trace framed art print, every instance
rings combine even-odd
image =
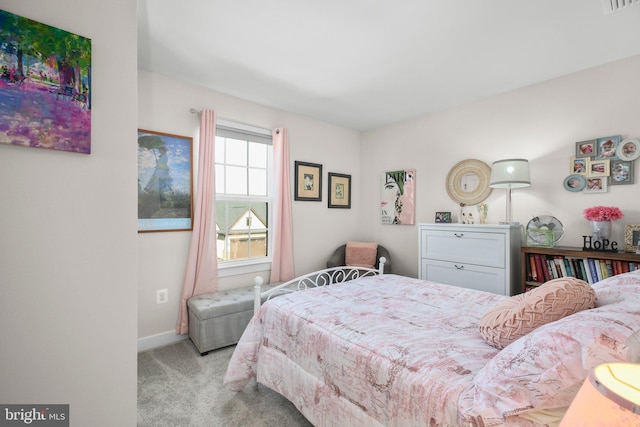
[[[0,10],[0,68],[0,144],[7,144],[87,154],[91,154],[92,68],[92,48],[91,39],[39,22]]]
[[[295,187],[294,200],[299,201],[322,201],[322,164],[317,164],[298,161],[295,161]]]
[[[382,176],[380,213],[381,213],[381,224],[410,225],[415,224],[415,185],[416,173],[415,169],[384,172]]]
[[[328,198],[328,208],[344,208],[351,209],[351,175],[348,175],[330,172],[328,175],[328,187],[329,191]]]
[[[181,231],[192,230],[193,226],[192,203],[192,138],[147,130],[138,129],[138,232],[168,231]]]

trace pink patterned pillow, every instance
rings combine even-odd
[[[347,266],[354,266],[374,268],[376,261],[378,243],[358,242],[352,242],[348,241],[346,245],[345,262]]]
[[[488,343],[498,349],[502,349],[514,341],[546,323],[550,323],[577,312],[595,307],[596,299],[595,293],[590,285],[582,280],[569,277],[549,281],[529,292],[514,296],[501,302],[483,316],[480,321],[479,328],[481,334]]]

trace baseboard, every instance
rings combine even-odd
[[[189,338],[188,335],[180,335],[176,334],[175,330],[171,330],[158,334],[150,336],[139,338],[137,341],[138,352],[140,352],[167,345],[175,343]]]

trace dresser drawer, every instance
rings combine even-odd
[[[422,264],[423,279],[435,282],[499,294],[506,295],[511,294],[505,279],[505,269],[499,268],[452,262],[423,259]]]
[[[457,230],[422,230],[421,243],[421,255],[423,259],[438,260],[500,268],[505,268],[505,233],[474,232],[459,229]]]

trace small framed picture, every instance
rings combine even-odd
[[[610,160],[590,160],[588,163],[588,168],[587,177],[605,177],[610,175]]]
[[[589,158],[572,157],[571,160],[569,174],[575,174],[586,175],[588,171],[589,162]]]
[[[436,212],[435,217],[435,222],[438,223],[451,223],[452,219],[451,216],[451,212]]]
[[[586,180],[585,176],[578,174],[572,174],[565,178],[563,185],[564,185],[565,190],[572,192],[578,192],[583,190],[586,186]]]
[[[610,162],[610,172],[609,185],[615,185],[634,184],[634,161],[629,161],[615,160]]]
[[[328,208],[342,208],[351,209],[351,175],[328,172]]]
[[[322,164],[317,164],[298,161],[295,161],[295,189],[294,200],[299,201],[322,201]]]
[[[575,157],[582,158],[587,157],[591,157],[596,155],[597,147],[597,140],[593,139],[595,140],[590,140],[586,141],[576,142],[576,152]]]
[[[625,228],[625,252],[639,253],[640,249],[640,225],[634,225],[628,224]]]
[[[627,138],[622,141],[618,146],[617,151],[617,155],[620,160],[628,161],[632,161],[640,157],[640,141],[636,138]]]
[[[554,231],[546,229],[528,229],[526,239],[527,246],[534,247],[555,247],[555,235]]]
[[[610,160],[618,160],[617,153],[617,148],[621,140],[621,136],[613,136],[601,138],[597,138],[597,148],[596,159],[599,160],[609,159]]]
[[[587,178],[586,186],[583,191],[585,193],[600,193],[607,192],[607,177],[596,177],[592,178]]]

